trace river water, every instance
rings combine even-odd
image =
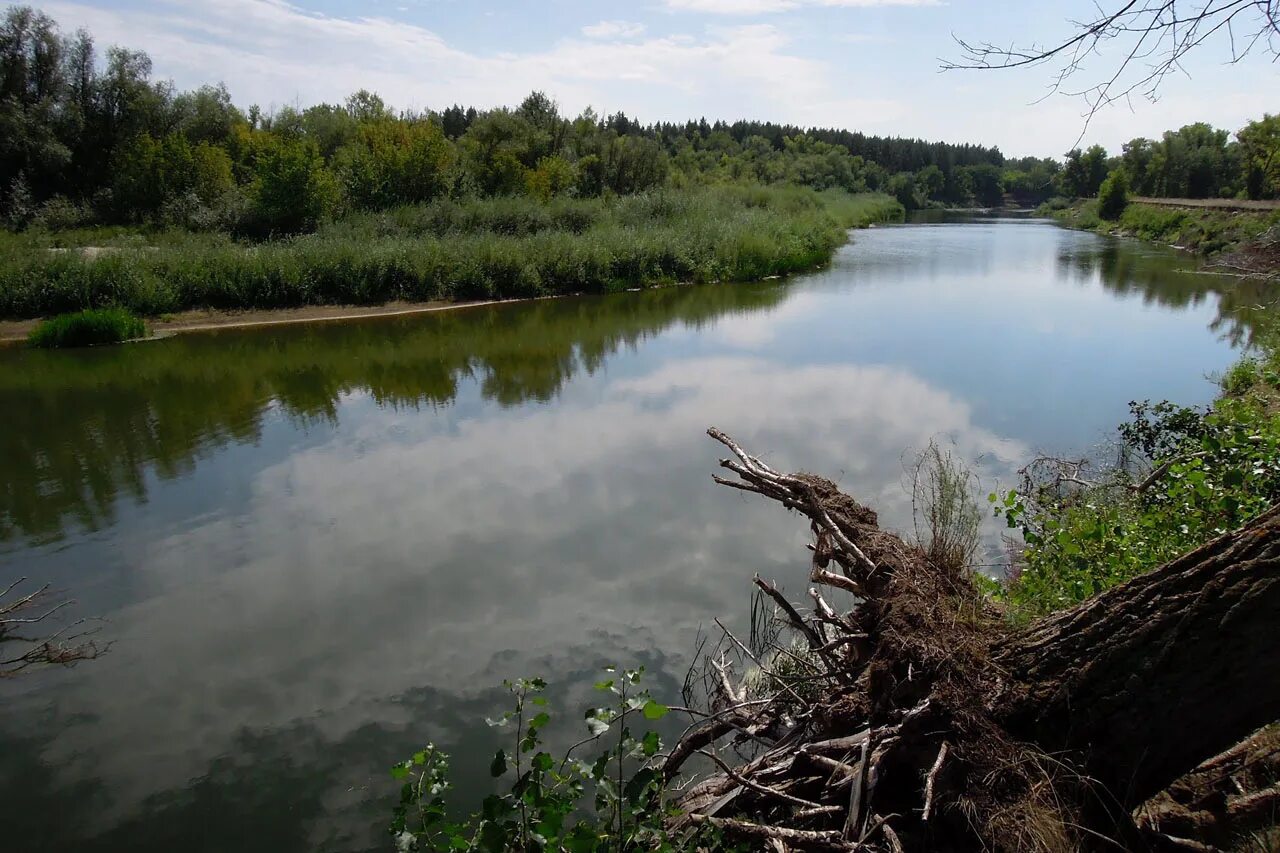
[[[828,269],[787,282],[679,288],[468,309],[415,317],[190,335],[129,347],[73,352],[0,351],[0,587],[23,575],[74,595],[74,616],[100,616],[109,654],[72,670],[36,673],[0,684],[0,836],[9,850],[381,850],[396,791],[386,767],[431,739],[453,753],[462,796],[482,790],[494,741],[482,718],[502,711],[501,679],[540,674],[553,682],[552,702],[578,720],[602,665],[647,665],[654,694],[675,700],[698,632],[718,616],[743,625],[753,571],[803,594],[806,528],[775,506],[712,484],[719,448],[703,432],[718,425],[777,467],[825,472],[903,531],[912,527],[903,461],[934,439],[976,467],[986,492],[1036,452],[1079,453],[1108,438],[1134,398],[1206,403],[1215,393],[1205,374],[1225,368],[1248,339],[1260,294],[1228,280],[1180,271],[1194,262],[1171,251],[1059,229],[1046,221],[998,219],[890,226],[857,233]]]

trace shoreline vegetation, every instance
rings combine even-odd
[[[194,310],[262,310],[310,306],[489,301],[577,293],[603,293],[655,285],[759,280],[809,270],[826,264],[852,228],[901,219],[902,207],[889,196],[792,187],[729,186],[686,190],[664,189],[613,199],[566,199],[548,205],[524,197],[447,201],[356,215],[321,226],[315,233],[253,245],[240,244],[226,236],[179,232],[106,234],[95,231],[52,234],[37,231],[0,236],[0,317],[29,318],[109,305],[149,317]]]
[[[1270,279],[1280,277],[1280,209],[1240,209],[1218,208],[1208,204],[1176,206],[1162,200],[1160,204],[1132,200],[1123,205],[1118,215],[1104,216],[1099,199],[1084,199],[1069,203],[1061,200],[1045,204],[1038,210],[1065,227],[1119,237],[1128,237],[1187,251],[1208,261],[1206,269],[1217,272]]]

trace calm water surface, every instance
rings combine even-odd
[[[985,485],[1004,480],[1035,451],[1086,451],[1122,420],[1131,398],[1206,403],[1215,390],[1204,374],[1227,366],[1247,339],[1260,294],[1209,276],[1179,273],[1187,258],[1029,220],[887,227],[859,233],[828,270],[785,283],[689,288],[463,310],[413,318],[186,336],[138,346],[66,353],[0,351],[0,584],[24,575],[70,590],[80,615],[105,615],[111,654],[71,671],[46,672],[0,685],[0,837],[15,850],[343,850],[387,847],[382,830],[396,793],[385,768],[430,739],[454,753],[462,791],[479,791],[493,742],[482,718],[501,709],[500,680],[539,673],[555,683],[554,702],[576,719],[603,664],[648,665],[656,694],[674,699],[698,630],[718,615],[742,623],[753,571],[803,589],[805,528],[783,512],[710,483],[719,451],[703,431],[716,424],[779,467],[828,472],[900,530],[910,528],[902,456],[936,438],[979,466]]]

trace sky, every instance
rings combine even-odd
[[[1142,98],[1110,107],[1086,125],[1081,100],[1047,93],[1051,69],[939,71],[943,60],[960,58],[955,38],[1004,44],[1049,43],[1071,34],[1071,23],[1095,14],[1089,0],[500,0],[60,0],[33,4],[55,17],[66,31],[86,26],[102,45],[117,44],[149,52],[157,75],[185,88],[224,82],[239,105],[267,108],[339,101],[360,88],[372,89],[397,108],[439,109],[454,103],[484,107],[516,104],[533,89],[545,91],[571,116],[590,106],[602,114],[620,111],[646,122],[746,118],[998,146],[1008,155],[1058,156],[1077,144],[1099,143],[1116,152],[1124,141],[1201,120],[1233,131],[1267,111],[1280,111],[1280,62],[1261,52],[1232,65],[1225,33],[1191,54],[1182,74],[1167,80],[1154,104]],[[1116,67],[1114,48],[1085,67],[1089,82]]]

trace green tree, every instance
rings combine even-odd
[[[964,170],[968,173],[974,199],[979,204],[984,207],[992,208],[1001,206],[1003,202],[1004,187],[1002,181],[1003,175],[1001,169],[988,163],[964,167]]]
[[[908,172],[900,172],[889,178],[886,189],[908,212],[921,207],[921,201],[917,184],[913,175]]]
[[[1280,197],[1280,114],[1273,115],[1267,114],[1262,119],[1251,122],[1237,134],[1244,171],[1244,185],[1250,198],[1261,199]]]
[[[553,197],[565,194],[575,187],[577,179],[577,172],[573,165],[560,156],[552,156],[541,159],[536,168],[526,173],[527,194],[544,202]]]
[[[1111,172],[1101,185],[1099,192],[1099,215],[1104,219],[1112,221],[1118,220],[1128,204],[1128,185],[1126,175],[1123,169],[1118,169]]]
[[[174,126],[193,144],[204,142],[223,145],[236,125],[244,122],[244,116],[232,103],[230,94],[225,85],[213,86],[204,86],[192,92],[181,93],[174,98],[172,109]]]
[[[514,194],[524,189],[525,183],[524,176],[527,169],[536,166],[537,159],[529,160],[536,147],[534,130],[527,120],[507,109],[497,109],[477,116],[458,143],[466,171],[482,193],[492,195]]]
[[[1156,195],[1154,184],[1155,176],[1152,172],[1152,165],[1155,154],[1155,143],[1145,138],[1136,138],[1124,144],[1121,159],[1130,187],[1139,195]]]
[[[378,209],[396,205],[429,201],[448,192],[454,151],[438,125],[428,121],[407,122],[384,118],[360,125],[355,140],[338,151],[334,158],[334,168],[350,202],[357,207]]]
[[[1085,151],[1082,159],[1085,181],[1081,195],[1091,197],[1096,196],[1109,171],[1107,152],[1102,146],[1094,145]]]
[[[326,168],[316,145],[308,140],[294,141],[285,140],[270,149],[258,159],[252,195],[255,228],[262,233],[290,234],[312,230],[333,211],[339,196],[336,180]]]
[[[916,181],[923,195],[929,199],[937,198],[942,192],[945,186],[945,176],[940,168],[934,164],[930,164],[919,171],[916,176]]]
[[[120,149],[116,164],[112,203],[121,218],[133,221],[150,220],[166,203],[194,190],[197,182],[197,165],[194,151],[184,135],[172,133],[159,140],[145,132]],[[208,161],[209,157],[207,150],[203,156]]]
[[[206,206],[215,203],[235,188],[235,184],[230,156],[225,149],[207,142],[200,142],[192,151],[193,178],[192,190]]]
[[[1064,195],[1075,198],[1095,197],[1108,172],[1107,157],[1106,151],[1100,146],[1095,145],[1083,152],[1076,148],[1066,154],[1064,166],[1059,175],[1059,187]]]

